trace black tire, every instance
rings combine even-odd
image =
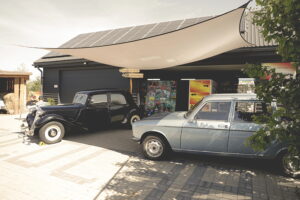
[[[153,135],[149,135],[143,140],[142,145],[142,151],[145,158],[152,160],[161,160],[166,158],[169,151],[169,145],[161,137]]]
[[[300,176],[300,172],[299,163],[300,162],[299,158],[295,158],[297,159],[293,161],[291,158],[292,158],[288,151],[284,151],[278,156],[277,161],[279,164],[280,169],[283,174],[290,177],[295,178],[299,177]]]
[[[62,123],[56,121],[53,121],[49,122],[40,128],[39,132],[39,136],[40,140],[47,144],[52,144],[57,143],[61,141],[65,134],[65,129]]]

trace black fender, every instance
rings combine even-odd
[[[141,117],[141,113],[140,112],[137,108],[134,108],[132,109],[127,113],[126,118],[128,121],[129,119],[133,114],[137,114],[138,115]]]
[[[49,122],[53,121],[57,121],[62,123],[63,124],[71,127],[74,126],[79,126],[73,123],[61,116],[56,114],[49,114],[44,116],[43,116],[35,122],[35,128],[39,129],[40,128]]]

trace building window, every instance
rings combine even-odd
[[[14,79],[12,78],[0,78],[0,93],[13,93],[14,91]]]

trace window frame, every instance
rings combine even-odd
[[[230,122],[232,118],[232,113],[233,101],[231,100],[207,100],[209,101],[202,102],[202,103],[195,113],[194,117],[192,118],[197,121],[199,120],[200,121],[211,121],[226,122]],[[200,111],[207,103],[230,103],[229,111],[227,120],[223,120],[211,119],[197,119],[197,115]]]

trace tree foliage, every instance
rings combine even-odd
[[[290,150],[294,154],[299,153],[300,141],[300,80],[295,78],[291,75],[285,75],[281,73],[276,73],[274,68],[272,69],[258,65],[251,65],[246,69],[246,73],[251,77],[256,78],[256,82],[255,91],[259,99],[262,99],[266,103],[270,105],[277,103],[277,109],[271,110],[268,113],[254,117],[254,120],[258,123],[263,124],[262,128],[248,139],[249,144],[256,150],[263,150],[273,141],[277,140],[289,144]],[[264,77],[270,77],[269,80]]]
[[[28,91],[39,92],[41,91],[41,81],[40,77],[35,78],[37,79],[28,82],[27,85]]]
[[[255,117],[255,121],[264,125],[259,131],[249,138],[248,143],[257,150],[264,150],[272,141],[277,140],[288,143],[290,152],[299,155],[300,149],[300,80],[290,75],[285,75],[281,73],[276,73],[275,69],[264,67],[260,65],[249,65],[245,70],[248,76],[256,79],[255,91],[260,99],[270,104],[274,101],[280,106],[272,112],[259,116]],[[267,41],[275,41],[278,45],[277,49],[278,53],[282,57],[284,61],[292,62],[297,72],[300,61],[300,0],[256,0],[259,9],[254,12],[254,23],[262,28],[262,34]]]
[[[254,12],[254,23],[262,28],[261,32],[266,40],[270,41],[274,40],[278,45],[278,54],[281,55],[284,60],[287,61],[298,62],[295,64],[299,64],[300,56],[300,0],[256,0],[256,4],[260,7],[258,10]]]

